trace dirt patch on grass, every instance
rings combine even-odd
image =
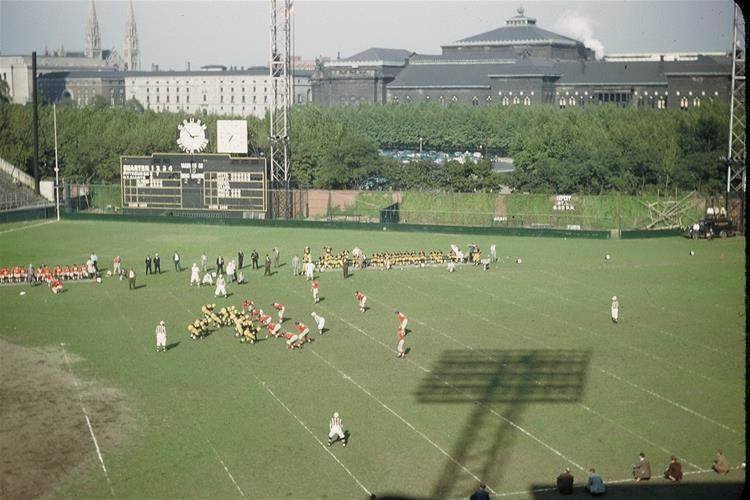
[[[91,471],[91,465],[100,466],[82,408],[85,407],[106,463],[107,452],[113,450],[133,426],[134,418],[121,392],[75,376],[74,364],[79,360],[69,352],[63,353],[62,347],[37,349],[18,346],[0,339],[0,498],[32,498],[51,492],[65,480],[74,476],[79,469]]]

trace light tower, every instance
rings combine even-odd
[[[745,94],[746,89],[745,80],[745,55],[746,41],[745,22],[739,5],[735,4],[734,11],[732,57],[732,75],[728,153],[726,159],[728,168],[727,173],[726,208],[728,214],[735,213],[739,207],[738,227],[741,232],[745,232],[745,223],[746,161],[746,117]]]
[[[270,125],[269,143],[270,147],[270,175],[272,192],[270,198],[271,217],[280,218],[288,218],[292,216],[292,203],[290,189],[290,114],[292,102],[291,43],[291,20],[293,0],[270,0],[270,55],[269,66],[271,86]]]

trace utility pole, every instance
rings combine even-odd
[[[38,130],[39,126],[38,121],[37,73],[37,56],[35,50],[32,54],[32,101],[33,113],[32,117],[33,139],[33,170],[35,187],[34,189],[36,194],[40,195],[40,182],[38,168],[39,144],[39,137]]]
[[[740,232],[745,233],[745,217],[746,167],[746,120],[747,120],[745,103],[745,44],[746,40],[745,23],[739,5],[735,3],[734,11],[732,57],[732,72],[730,118],[727,163],[726,208],[728,216],[739,208],[738,228]]]
[[[270,130],[269,138],[270,148],[270,176],[272,193],[270,197],[271,217],[278,218],[288,218],[293,215],[290,187],[290,117],[292,101],[291,46],[292,35],[291,30],[291,21],[293,0],[270,0],[270,56],[269,67],[271,83]]]
[[[56,218],[58,222],[60,219],[60,211],[59,188],[59,173],[58,152],[57,131],[56,108],[56,104],[53,104],[54,137],[55,155],[55,196]]]

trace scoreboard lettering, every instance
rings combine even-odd
[[[121,157],[122,204],[124,208],[137,209],[242,211],[266,212],[266,164],[264,158],[234,157],[227,155],[214,155],[154,154],[149,157]]]

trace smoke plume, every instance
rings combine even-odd
[[[573,13],[565,13],[555,22],[555,29],[563,34],[576,39],[584,43],[584,45],[594,51],[597,59],[601,59],[604,54],[604,46],[602,42],[594,37],[593,25],[596,24],[588,17]]]

